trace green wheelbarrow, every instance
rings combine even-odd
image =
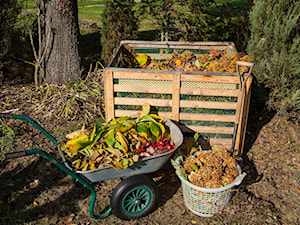
[[[0,113],[0,118],[16,119],[25,120],[30,123],[42,133],[51,141],[56,145],[63,163],[61,163],[44,151],[40,149],[33,149],[10,153],[3,154],[3,160],[6,160],[34,154],[39,154],[48,160],[64,172],[69,175],[77,182],[78,182],[88,189],[89,189],[92,195],[89,207],[89,213],[92,219],[102,219],[109,215],[112,212],[118,217],[125,220],[133,219],[145,216],[152,212],[155,208],[158,200],[158,190],[156,184],[150,177],[145,175],[146,174],[157,171],[162,168],[174,152],[183,142],[183,136],[180,130],[173,122],[168,119],[164,119],[166,124],[170,130],[171,139],[175,144],[174,150],[159,155],[141,159],[132,166],[125,169],[116,171],[115,169],[110,166],[88,171],[74,171],[65,158],[58,141],[36,122],[32,118],[22,115],[17,115],[2,113]],[[98,216],[94,215],[94,206],[96,199],[96,192],[92,184],[98,182],[110,179],[121,178],[125,178],[113,190],[110,200],[110,207]]]

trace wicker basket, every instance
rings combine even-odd
[[[179,149],[175,157],[171,161],[172,165],[176,170],[177,175],[181,181],[183,193],[184,200],[185,204],[190,211],[199,216],[206,217],[211,217],[220,212],[224,209],[230,200],[232,196],[233,192],[237,190],[237,186],[241,183],[246,175],[245,171],[242,173],[240,165],[236,164],[239,174],[233,182],[223,187],[217,188],[206,188],[195,185],[190,182],[186,179],[186,175],[182,168],[183,162],[183,157]]]
[[[183,194],[184,200],[187,207],[190,211],[199,216],[207,217],[211,217],[215,214],[221,211],[225,208],[229,201],[231,197],[235,187],[240,184],[246,175],[246,173],[241,173],[241,169],[238,165],[239,175],[234,182],[224,187],[216,188],[205,188],[194,185],[185,179],[177,169],[176,173],[180,179],[182,184]]]

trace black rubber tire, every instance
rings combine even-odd
[[[155,183],[152,179],[145,175],[135,175],[125,179],[117,185],[112,194],[110,201],[112,212],[118,217],[122,219],[127,220],[133,219],[145,216],[152,212],[155,208],[157,204],[158,200],[158,191],[157,187]]]

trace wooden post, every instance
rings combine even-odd
[[[114,86],[113,79],[113,72],[105,70],[104,73],[104,84],[105,110],[105,114],[106,122],[115,117],[114,102],[114,91],[113,84]]]
[[[172,119],[175,121],[179,121],[180,97],[180,84],[181,74],[179,73],[175,73],[177,74],[173,74],[172,81]]]

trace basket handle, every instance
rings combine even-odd
[[[247,174],[247,173],[244,172],[238,176],[235,180],[234,183],[236,186],[241,184],[241,183]]]

